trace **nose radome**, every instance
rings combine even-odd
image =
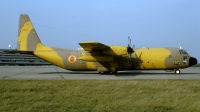
[[[190,57],[189,62],[189,66],[193,66],[193,65],[197,64],[197,59],[193,57]]]

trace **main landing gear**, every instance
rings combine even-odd
[[[110,73],[114,74],[117,74],[118,71],[111,72],[107,71],[103,72],[97,72],[100,74],[112,74]]]
[[[180,74],[181,73],[179,69],[175,69],[174,72],[176,74]]]

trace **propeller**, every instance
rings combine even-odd
[[[138,58],[138,56],[135,52],[135,57],[136,55],[137,59],[139,59],[139,63],[143,66],[144,69],[146,69],[144,65],[143,64],[143,60],[141,59],[142,53],[142,51],[139,56]]]
[[[133,47],[134,49],[134,44],[132,48],[131,47],[131,40],[129,36],[128,37],[128,42],[127,51],[129,55],[130,58],[132,56],[130,55],[134,52]]]

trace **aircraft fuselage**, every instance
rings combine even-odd
[[[55,65],[68,70],[77,71],[97,70],[99,72],[114,72],[120,70],[170,70],[186,68],[195,64],[195,59],[189,56],[185,50],[176,48],[142,48],[136,49],[134,53],[130,57],[126,57],[105,55],[102,56],[97,53],[96,54],[92,54],[87,51],[81,50],[71,50],[56,48],[41,45],[36,48],[39,50],[34,51],[34,55],[47,61],[54,64]],[[87,61],[80,60],[79,57],[82,57],[85,56]]]

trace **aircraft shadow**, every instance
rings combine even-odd
[[[149,72],[135,71],[137,72],[133,71],[123,72],[118,72],[117,74],[107,73],[104,74],[104,73],[99,74],[99,73],[92,71],[93,72],[79,71],[72,71],[68,72],[49,72],[39,73],[42,74],[59,74],[57,73],[62,74],[67,74],[65,75],[70,74],[85,75],[100,75],[109,76],[113,75],[117,77],[130,76],[145,75],[173,75],[171,76],[176,75],[178,74],[174,74],[174,72],[165,72],[167,73],[161,72],[155,72],[157,73],[153,72]],[[200,73],[182,73],[178,75],[184,75],[196,74],[200,74]]]
[[[179,74],[169,73],[156,73],[148,72],[142,73],[138,73],[132,72],[134,73],[129,72],[131,73],[123,73],[115,74],[115,76],[119,77],[128,76],[132,76],[145,75],[143,76],[148,75],[153,75],[151,76],[156,75],[171,75],[172,76],[177,75]],[[187,75],[196,74],[200,74],[200,73],[182,73],[178,75]]]
[[[73,72],[49,72],[39,73],[42,74],[59,74],[57,73],[62,74],[97,74],[99,73],[91,72],[92,73],[88,72],[75,72],[71,71]]]

